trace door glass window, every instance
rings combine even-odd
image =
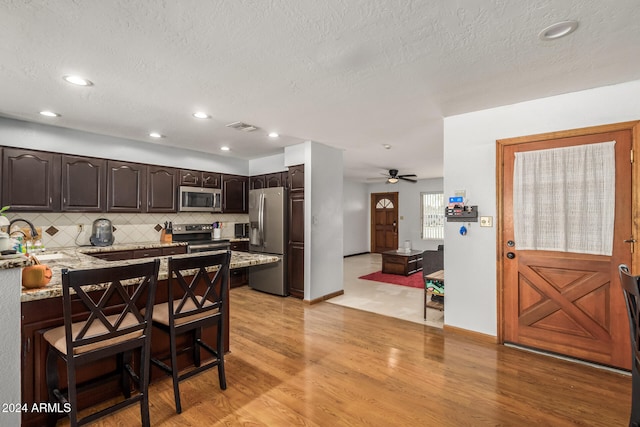
[[[542,250],[594,254],[611,256],[613,247],[614,218],[615,210],[615,141],[515,153],[513,188],[513,207],[514,239],[518,250]]]

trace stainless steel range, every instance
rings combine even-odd
[[[212,224],[174,224],[172,229],[173,231],[173,241],[180,242],[188,242],[188,253],[192,253],[217,250],[230,250],[230,241],[227,239],[213,239],[213,232],[214,228]]]

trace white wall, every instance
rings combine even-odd
[[[249,176],[259,175],[277,172],[282,172],[287,170],[287,167],[285,165],[285,156],[283,150],[283,153],[271,156],[255,159],[249,160]]]
[[[313,300],[334,293],[343,289],[343,175],[343,151],[325,145],[313,142],[306,142],[305,177],[305,300]]]
[[[71,154],[158,165],[219,172],[231,174],[249,175],[249,161],[225,156],[221,156],[185,149],[181,149],[150,143],[101,135],[92,133],[45,125],[9,119],[0,117],[0,145]]]
[[[0,389],[0,404],[19,404],[21,400],[21,383],[20,379],[21,365],[21,337],[20,333],[21,317],[21,268],[0,269],[0,283],[3,287],[3,293],[0,299],[0,313],[2,313],[2,326],[0,330],[0,340],[2,347],[0,354],[0,378],[2,378],[2,385]],[[0,416],[0,426],[16,426],[20,425],[21,416],[19,411],[11,412],[1,411]]]
[[[370,228],[368,219],[369,215],[369,196],[367,184],[344,179],[343,184],[343,254],[344,256],[362,253],[370,251],[369,238],[369,232]]]
[[[444,123],[444,186],[445,196],[452,195],[456,190],[465,189],[471,204],[478,204],[480,215],[496,216],[496,140],[505,138],[614,123],[640,119],[640,80],[626,83],[557,96],[445,118]],[[492,335],[497,335],[496,254],[496,228],[481,228],[473,222],[467,235],[463,237],[458,232],[461,223],[448,223],[445,227],[445,275],[447,291],[445,310],[445,318],[448,325]]]
[[[433,179],[419,180],[415,183],[400,181],[396,184],[387,184],[383,183],[369,184],[367,190],[366,224],[370,224],[370,193],[394,192],[398,192],[399,216],[398,241],[399,246],[402,246],[405,240],[410,240],[413,249],[423,250],[436,249],[438,245],[444,242],[441,240],[423,240],[421,236],[421,208],[420,204],[421,200],[420,195],[421,192],[443,191],[443,178],[435,178]],[[368,241],[371,242],[370,227],[367,228]],[[371,249],[369,242],[367,251]]]

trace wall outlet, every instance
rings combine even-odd
[[[493,217],[491,216],[481,216],[480,219],[480,226],[483,227],[492,227],[493,225]]]

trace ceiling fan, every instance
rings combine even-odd
[[[417,179],[412,179],[418,176],[414,174],[410,174],[398,175],[398,170],[396,169],[390,169],[388,172],[386,183],[396,184],[399,180],[409,181],[407,182],[417,183]]]

